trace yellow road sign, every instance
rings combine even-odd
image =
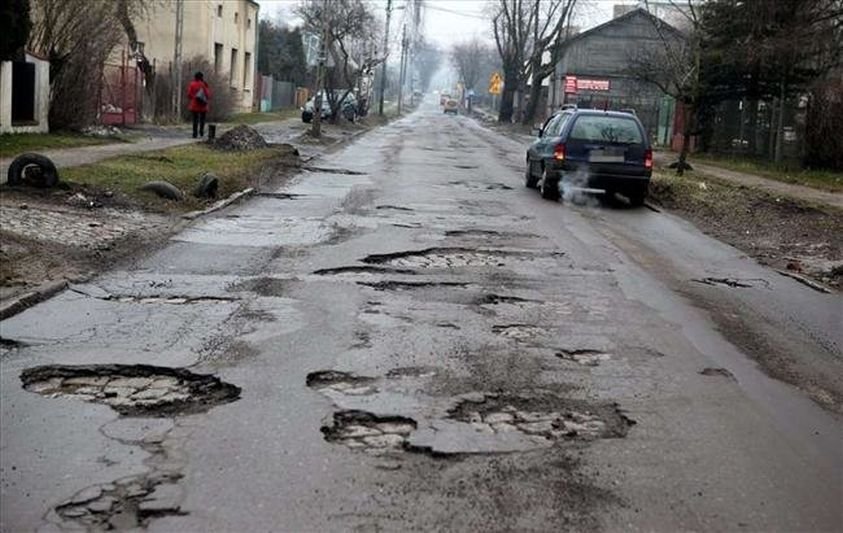
[[[497,95],[501,94],[503,84],[503,80],[499,72],[494,72],[490,78],[488,91],[490,94]]]

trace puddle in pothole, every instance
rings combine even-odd
[[[416,429],[417,423],[410,418],[399,416],[379,416],[369,412],[357,410],[344,410],[333,414],[332,424],[322,426],[321,431],[328,442],[343,444],[349,448],[362,450],[371,453],[380,454],[402,449],[406,444],[408,436]]]
[[[611,359],[611,355],[601,351],[593,349],[560,349],[555,355],[561,359],[574,362],[584,366],[598,366],[602,363]]]
[[[507,258],[516,257],[522,260],[532,259],[529,253],[523,252],[500,251],[492,250],[478,250],[455,247],[453,248],[431,248],[413,251],[406,251],[384,254],[371,255],[364,258],[362,262],[370,264],[386,264],[397,267],[416,268],[445,268],[505,266]]]
[[[499,434],[517,432],[550,442],[561,440],[592,440],[602,438],[618,438],[625,437],[630,426],[635,423],[621,412],[616,404],[584,401],[543,394],[519,394],[473,393],[464,396],[462,401],[448,413],[451,418],[469,424],[475,432],[483,434]]]
[[[232,402],[238,399],[241,391],[239,387],[222,381],[213,375],[197,374],[184,369],[143,365],[130,365],[109,364],[76,366],[58,365],[48,365],[25,369],[20,376],[26,390],[52,398],[67,397],[108,405],[123,416],[163,417],[204,412],[217,405]]]
[[[346,266],[320,269],[313,272],[311,274],[324,276],[331,275],[344,275],[348,274],[361,275],[398,274],[413,275],[417,272],[407,269],[400,269],[367,265],[366,266],[354,265]]]
[[[385,281],[371,282],[357,281],[358,285],[369,287],[379,291],[396,291],[443,287],[460,288],[466,288],[470,286],[470,283],[456,282],[424,281],[408,281],[386,280]]]

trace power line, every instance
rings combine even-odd
[[[428,9],[466,17],[478,19],[487,20],[487,17],[482,15],[476,14],[471,14],[445,8],[439,6],[435,6],[431,4],[425,4],[424,8]]]

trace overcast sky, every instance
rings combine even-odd
[[[487,11],[490,0],[425,0],[424,19],[424,33],[427,39],[436,43],[446,49],[456,42],[468,40],[475,36],[492,41],[493,37]],[[612,5],[617,4],[636,4],[637,0],[580,0],[577,6],[573,23],[587,29],[609,20],[612,15]],[[261,6],[262,17],[276,18],[280,16],[282,20],[292,20],[292,8],[298,4],[298,0],[258,0]],[[405,4],[405,0],[393,0],[393,17],[392,34],[397,36],[404,11],[399,9]],[[369,0],[382,18],[385,12],[386,0]]]

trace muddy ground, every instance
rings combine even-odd
[[[134,196],[82,183],[65,183],[54,189],[1,186],[0,196],[0,300],[12,298],[47,282],[59,279],[80,281],[156,249],[165,243],[171,234],[183,226],[183,208],[174,202],[154,198],[151,193],[140,193]],[[245,185],[261,191],[277,189],[302,164],[298,153],[285,153],[264,165],[248,178]],[[219,199],[207,199],[202,202],[207,207]]]
[[[704,232],[730,244],[752,256],[762,264],[796,276],[805,276],[835,290],[840,290],[843,282],[843,212],[832,207],[813,204],[792,198],[774,195],[757,189],[737,185],[689,172],[683,179],[662,170],[657,173],[651,184],[650,199],[656,205],[665,207],[691,221]]]

